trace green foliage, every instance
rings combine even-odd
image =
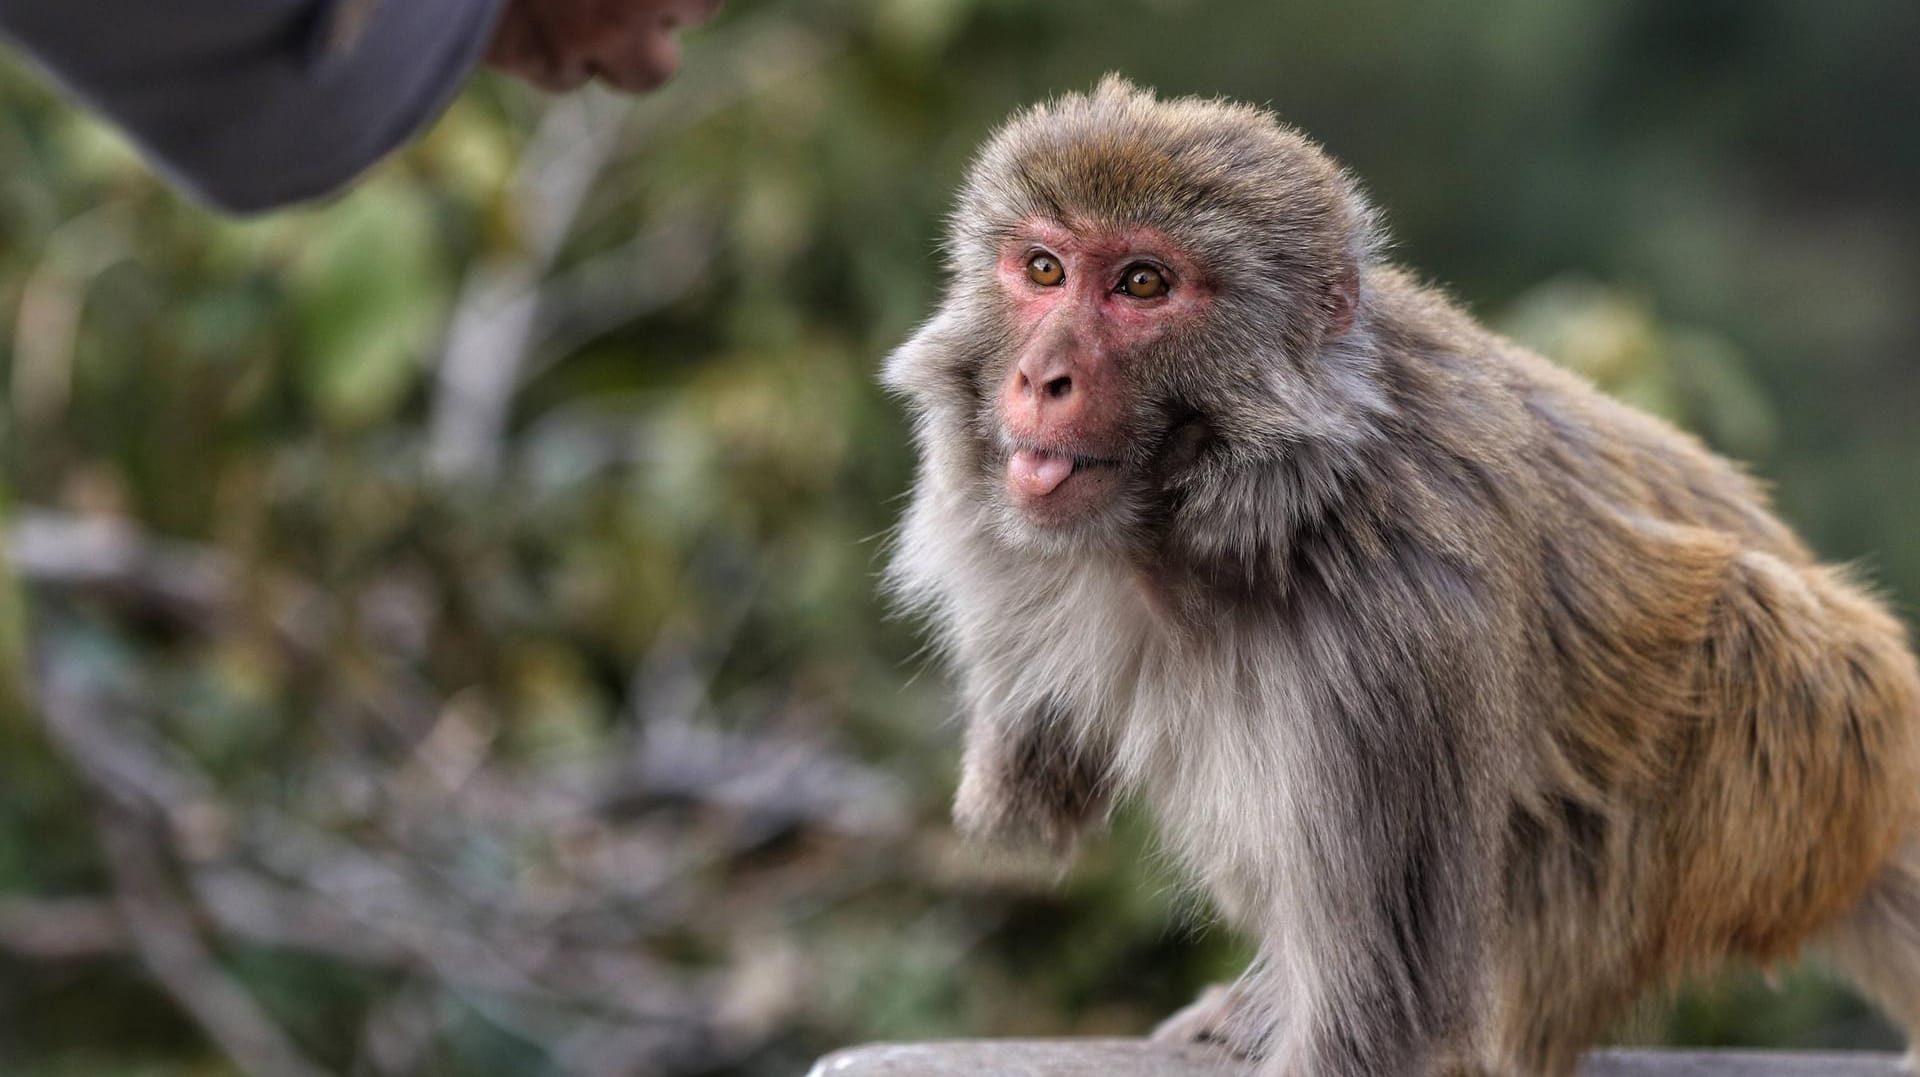
[[[122,810],[147,829],[222,974],[318,1064],[380,1072],[518,1074],[585,1069],[592,1051],[634,1050],[638,1072],[792,1072],[826,1046],[878,1036],[1137,1031],[1245,957],[1181,895],[1132,814],[1067,877],[954,844],[943,821],[955,765],[948,699],[910,626],[887,620],[873,580],[910,466],[900,418],[871,373],[937,297],[940,216],[971,149],[1014,106],[1116,69],[1165,89],[1263,100],[1316,134],[1366,178],[1407,259],[1516,335],[1755,464],[1825,554],[1868,561],[1895,596],[1920,595],[1920,426],[1915,428],[1920,126],[1906,121],[1920,8],[1888,2],[1450,4],[957,0],[741,1],[694,43],[677,84],[633,105],[593,96],[555,104],[482,77],[422,142],[335,203],[246,224],[217,221],[157,184],[118,138],[11,67],[0,80],[0,340],[7,523],[53,519],[60,550],[89,551],[87,524],[118,521],[152,554],[129,577],[89,583],[18,556],[0,575],[0,878],[0,1061],[26,1073],[219,1073],[232,1068],[124,940],[56,913],[101,913],[129,886],[101,850]],[[1687,1042],[1883,1044],[1887,1031],[1815,976],[1791,974],[1779,993],[1742,977],[1687,995],[1644,1035]],[[17,703],[25,642],[103,689],[130,757],[199,783],[175,802],[88,774],[86,748]],[[362,913],[338,875],[408,864],[404,894],[443,902],[446,939],[493,944],[545,940],[569,963],[532,990],[504,987],[407,933],[404,907]],[[344,938],[262,938],[207,897],[239,878],[326,899],[269,927],[349,916]],[[705,1040],[616,1044],[586,1031],[686,1026],[618,1010],[695,1000]],[[487,344],[511,356],[498,422],[448,386],[445,367],[482,372]],[[528,184],[576,167],[588,180],[561,222]],[[680,761],[613,797],[591,775],[628,759]],[[424,1047],[393,1063],[367,1037],[424,1021]],[[71,952],[34,951],[14,907],[63,929]],[[639,1001],[590,977],[614,963],[661,996]],[[680,735],[726,737],[714,753],[669,751]]]
[[[1649,300],[1580,279],[1557,279],[1523,293],[1501,319],[1504,329],[1513,337],[1577,371],[1620,399],[1698,431],[1726,452],[1748,459],[1761,457],[1774,447],[1777,422],[1766,393],[1748,370],[1744,356],[1723,333],[1660,324]]]
[[[416,186],[376,182],[339,205],[326,228],[306,236],[284,268],[304,390],[317,403],[324,418],[337,423],[364,423],[388,416],[417,378],[419,361],[445,319],[443,309],[450,276],[442,262],[430,195]]]

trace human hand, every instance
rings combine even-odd
[[[485,58],[487,64],[550,92],[566,92],[597,76],[615,89],[637,93],[655,88],[670,78],[679,65],[679,46],[674,34],[682,27],[702,23],[712,16],[723,0],[508,0]]]

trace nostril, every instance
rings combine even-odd
[[[1045,391],[1048,397],[1055,399],[1060,399],[1069,395],[1072,390],[1072,382],[1069,376],[1060,376],[1048,381],[1045,385]]]

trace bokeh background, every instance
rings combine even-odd
[[[1266,0],[735,0],[666,92],[635,102],[593,94],[553,101],[482,76],[422,142],[332,205],[242,224],[213,218],[158,185],[115,135],[50,95],[17,61],[0,61],[0,366],[7,559],[0,581],[0,1068],[15,1074],[795,1074],[825,1048],[878,1037],[1137,1032],[1243,959],[1154,859],[1149,827],[1130,813],[1068,873],[957,844],[943,819],[957,754],[948,695],[911,625],[888,619],[873,582],[910,468],[899,411],[874,388],[874,368],[936,297],[938,222],[970,151],[1012,107],[1118,70],[1161,89],[1266,101],[1354,166],[1390,219],[1400,255],[1493,322],[1751,462],[1823,554],[1861,562],[1907,613],[1920,587],[1920,7],[1907,0],[1484,0],[1278,4]],[[1621,1032],[1625,1041],[1886,1047],[1891,1030],[1813,971],[1782,969],[1777,988],[1752,969],[1684,994]]]

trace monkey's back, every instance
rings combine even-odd
[[[1592,1041],[1648,988],[1730,957],[1780,961],[1848,912],[1905,842],[1920,817],[1920,682],[1900,624],[1842,570],[1818,564],[1744,472],[1669,425],[1608,398],[1580,379],[1485,331],[1440,297],[1389,271],[1369,280],[1405,367],[1393,373],[1401,414],[1428,458],[1413,470],[1481,476],[1447,507],[1473,518],[1464,546],[1505,589],[1497,600],[1524,627],[1510,643],[1512,668],[1553,672],[1522,687],[1529,701],[1519,727],[1508,731],[1513,776],[1501,856],[1507,933],[1498,945],[1501,1058],[1533,1072],[1568,1072],[1568,1045]]]

